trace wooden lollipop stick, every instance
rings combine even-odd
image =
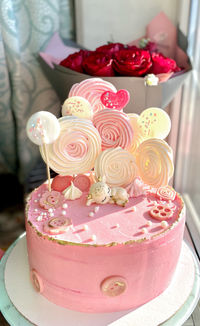
[[[48,190],[51,191],[51,187],[50,172],[49,161],[48,152],[45,142],[43,142],[43,146],[42,144],[44,150],[44,154],[46,159],[46,166],[48,181]]]

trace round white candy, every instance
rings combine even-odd
[[[80,96],[75,96],[67,98],[63,104],[62,109],[62,116],[71,115],[81,118],[88,119],[92,119],[92,115],[93,113],[91,105],[89,101],[84,98]]]
[[[43,111],[39,111],[31,116],[28,121],[26,129],[29,139],[34,143],[41,146],[41,145],[45,143],[48,144],[53,143],[58,137],[60,133],[60,125],[57,118],[51,113],[49,112]]]

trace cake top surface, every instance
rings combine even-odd
[[[64,241],[84,245],[110,245],[115,243],[119,244],[134,241],[150,240],[173,227],[178,219],[180,219],[183,208],[183,203],[178,193],[173,200],[167,201],[160,197],[154,192],[129,199],[125,207],[108,203],[104,205],[94,204],[86,206],[87,197],[87,193],[83,193],[81,197],[75,200],[64,200],[60,206],[56,208],[42,209],[40,205],[41,198],[47,190],[47,184],[43,184],[31,194],[28,203],[28,220],[37,231],[43,235],[60,241]],[[53,233],[49,232],[51,222],[60,218],[69,221],[69,225],[63,233],[59,234],[56,233],[56,228],[52,228]],[[156,218],[149,212],[154,210],[158,210],[165,215]],[[59,232],[60,225],[58,220],[57,230]]]

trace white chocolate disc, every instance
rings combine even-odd
[[[132,154],[125,150],[119,147],[112,149],[108,149],[100,153],[95,163],[95,174],[97,178],[105,177],[107,185],[115,187],[120,186],[125,186],[131,183],[138,174],[138,170],[135,161],[135,159]]]
[[[34,143],[40,146],[45,143],[46,144],[50,144],[54,142],[58,137],[60,133],[60,125],[57,118],[52,113],[45,111],[39,111],[31,116],[28,121],[27,124],[26,128],[27,134],[30,140]]]
[[[141,143],[135,153],[136,157],[136,163],[138,167],[139,171],[139,175],[143,181],[145,183],[153,187],[158,187],[167,185],[169,181],[173,174],[174,169],[173,162],[173,153],[171,147],[163,140],[152,138]]]
[[[138,119],[138,124],[142,134],[143,134],[144,138],[154,138],[165,139],[168,135],[170,131],[171,127],[171,121],[169,115],[163,110],[159,108],[155,108],[153,107],[145,110],[141,113]]]
[[[66,116],[71,115],[75,116],[79,118],[88,119],[92,119],[93,112],[92,109],[91,105],[88,100],[80,96],[72,96],[74,97],[70,97],[64,101],[62,108],[62,116]]]
[[[95,161],[97,157],[101,150],[101,139],[99,134],[96,128],[92,124],[90,120],[80,119],[76,117],[69,116],[58,119],[61,128],[60,135],[56,141],[51,145],[47,145],[49,164],[50,168],[56,172],[61,175],[68,175],[86,173],[90,171],[94,166]],[[42,158],[46,161],[45,155],[43,147],[40,147]]]

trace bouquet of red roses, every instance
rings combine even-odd
[[[176,61],[163,55],[158,50],[155,42],[152,42],[148,39],[141,39],[139,43],[139,47],[134,45],[133,46],[125,45],[121,43],[112,43],[98,47],[95,51],[81,50],[70,55],[59,63],[60,65],[78,72],[87,74],[93,76],[109,77],[114,76],[129,76],[140,77],[149,74],[153,74],[157,75],[165,73],[169,74],[181,71],[181,68],[177,65]]]
[[[177,29],[164,13],[160,13],[147,25],[145,36],[126,45],[119,43],[112,43],[98,47],[95,51],[81,50],[63,43],[58,34],[54,35],[44,52],[40,53],[40,63],[46,76],[53,86],[62,102],[66,99],[71,88],[75,83],[79,83],[83,80],[96,76],[112,83],[117,90],[124,89],[129,90],[130,96],[130,101],[126,107],[126,111],[140,113],[146,108],[151,107],[156,107],[165,108],[170,102],[192,68],[187,55],[181,47],[177,43]]]

